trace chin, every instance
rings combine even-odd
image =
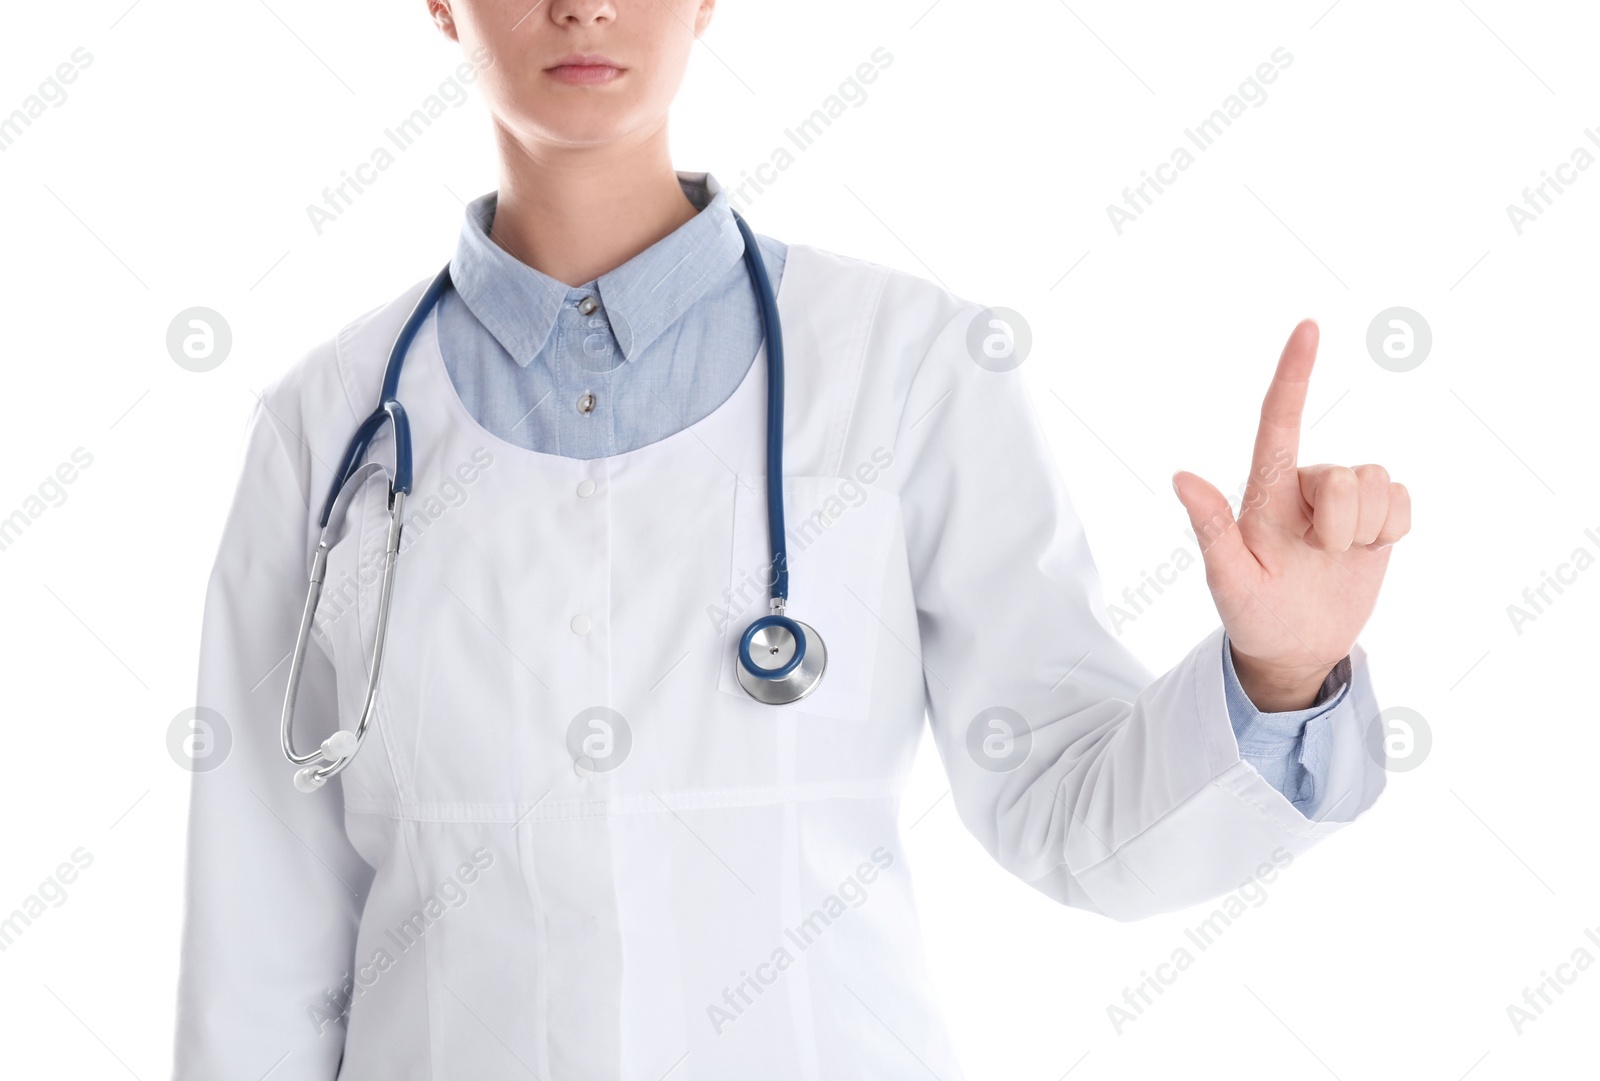
[[[633,110],[620,107],[620,103],[608,102],[594,102],[584,106],[575,107],[569,102],[533,118],[529,128],[538,132],[543,140],[559,145],[576,146],[592,146],[613,142],[630,134],[637,128],[636,117]]]

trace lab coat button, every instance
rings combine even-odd
[[[581,498],[587,498],[595,491],[595,484],[592,479],[584,478],[578,485],[576,491],[577,495]]]
[[[577,401],[576,406],[579,412],[585,414],[591,413],[595,407],[596,399],[592,393],[584,393]]]
[[[570,625],[572,630],[575,634],[582,635],[586,634],[590,629],[590,620],[585,616],[580,614],[573,617]]]
[[[594,312],[598,307],[598,303],[593,296],[585,296],[578,304],[578,309],[583,315],[588,315]]]

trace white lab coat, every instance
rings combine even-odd
[[[1240,758],[1225,708],[1220,627],[1154,680],[1105,624],[1089,549],[1016,372],[994,373],[970,359],[966,331],[980,307],[906,273],[792,244],[779,294],[787,361],[784,460],[793,613],[825,637],[828,671],[812,696],[785,708],[749,700],[734,678],[737,635],[765,608],[764,354],[729,400],[691,428],[634,451],[586,462],[522,449],[482,430],[452,391],[430,317],[413,346],[400,387],[413,427],[416,464],[376,727],[344,776],[313,796],[297,792],[278,746],[279,712],[321,503],[351,431],[374,406],[389,346],[424,282],[355,321],[269,386],[250,423],[243,472],[206,595],[198,702],[223,714],[233,742],[222,767],[194,775],[176,1052],[179,1079],[511,1079],[687,1081],[959,1077],[927,981],[899,824],[901,791],[927,718],[961,819],[1005,869],[1062,903],[1128,921],[1234,890],[1281,849],[1296,855],[1368,809],[1384,785],[1367,733],[1376,708],[1363,651],[1353,652],[1352,689],[1335,711],[1325,821],[1311,822]],[[380,481],[354,503],[335,550],[297,720],[300,748],[359,716],[374,622],[373,567],[387,526]],[[994,706],[1016,710],[1032,731],[1026,760],[1003,772],[969,750],[969,723]],[[608,730],[579,715],[594,706],[622,715]]]

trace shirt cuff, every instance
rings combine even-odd
[[[1247,762],[1292,803],[1301,808],[1311,805],[1326,782],[1330,745],[1330,726],[1326,716],[1344,699],[1350,685],[1351,662],[1348,656],[1337,663],[1324,681],[1313,704],[1305,709],[1270,713],[1258,710],[1243,690],[1233,664],[1227,634],[1222,635],[1223,668],[1227,708],[1241,758]]]

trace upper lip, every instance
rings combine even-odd
[[[561,66],[606,66],[620,69],[621,66],[604,55],[596,53],[573,53],[560,58],[549,67],[553,68]]]

